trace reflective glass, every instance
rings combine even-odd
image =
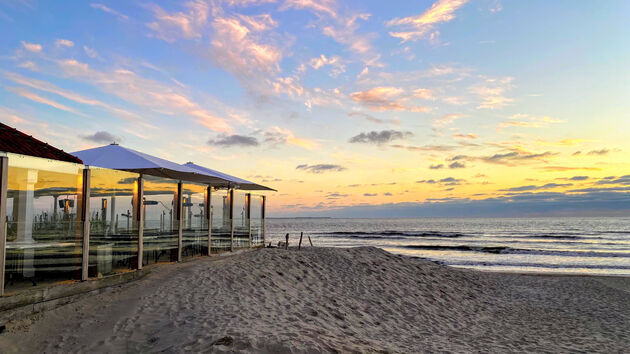
[[[144,182],[143,199],[143,211],[144,215],[143,234],[143,265],[161,262],[172,262],[177,261],[178,245],[178,222],[176,213],[178,181],[170,179],[151,176],[147,175],[143,175]]]
[[[82,231],[81,210],[83,171],[82,165],[15,154],[8,154],[7,237],[5,275],[5,289],[9,292],[39,284],[43,285],[65,280],[80,279],[82,262]]]
[[[256,195],[251,195],[251,210],[250,221],[252,237],[252,246],[259,246],[263,245],[264,239],[263,219],[262,218],[262,203],[263,201],[262,196]]]
[[[94,167],[90,167],[90,230],[89,247],[90,253],[88,271],[89,277],[97,277],[137,269],[138,255],[138,218],[134,204],[137,195],[139,174],[127,172]]]
[[[211,192],[211,210],[212,230],[211,247],[213,252],[229,251],[231,246],[231,234],[230,203],[228,190],[223,189],[217,190]]]
[[[188,183],[184,183],[182,192],[183,196],[183,211],[182,215],[183,227],[183,240],[182,257],[187,258],[204,255],[207,255],[208,239],[208,221],[206,215],[205,196],[207,192],[207,185]]]
[[[247,207],[247,200],[248,196],[246,192],[238,190],[234,190],[234,197],[234,248],[249,248],[249,217]]]

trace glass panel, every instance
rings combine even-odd
[[[249,248],[249,217],[247,209],[247,193],[239,190],[234,190],[234,197],[234,248]]]
[[[262,197],[258,195],[251,195],[251,212],[250,219],[252,238],[252,246],[262,246],[264,241],[263,232],[262,207]]]
[[[90,236],[88,277],[97,277],[137,269],[138,255],[138,223],[134,201],[137,195],[137,180],[140,174],[101,168],[91,167],[90,188]]]
[[[211,208],[212,234],[211,247],[213,252],[229,251],[231,246],[231,223],[229,210],[230,204],[228,191],[224,189],[212,191],[211,196]]]
[[[182,257],[187,258],[204,255],[207,255],[208,237],[208,224],[206,215],[205,198],[207,190],[207,185],[188,183],[183,183],[183,240]]]
[[[172,262],[177,261],[178,245],[178,222],[176,212],[176,203],[177,197],[178,181],[170,179],[151,176],[143,175],[144,183],[143,205],[144,219],[143,246],[143,265],[161,262]]]
[[[65,280],[80,279],[82,262],[82,235],[81,208],[83,169],[82,165],[15,154],[8,154],[7,237],[5,279],[5,289],[9,292],[39,284],[43,285]]]

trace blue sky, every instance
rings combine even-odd
[[[270,212],[280,215],[338,214],[403,207],[453,202],[518,202],[524,197],[582,199],[600,202],[594,213],[610,212],[601,206],[609,195],[593,194],[593,188],[612,188],[611,206],[627,196],[627,184],[630,119],[630,38],[626,24],[630,9],[628,1],[546,1],[458,0],[416,1],[247,0],[52,2],[0,0],[0,120],[71,152],[116,141],[124,145],[182,163],[191,161],[266,184],[280,190],[270,198]]]

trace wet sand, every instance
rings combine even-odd
[[[452,352],[630,352],[630,278],[526,275],[522,274],[487,273],[449,268],[429,261],[394,255],[372,247],[347,249],[317,248],[289,249],[265,249],[219,258],[203,258],[190,262],[152,268],[151,274],[136,282],[110,288],[99,294],[86,295],[74,303],[7,324],[7,332],[0,335],[0,352],[109,352],[254,352],[258,353],[381,352],[401,353],[447,351]]]

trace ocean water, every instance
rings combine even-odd
[[[308,235],[316,246],[350,247],[361,246],[375,246],[393,253],[425,258],[450,266],[486,271],[571,274],[613,275],[630,276],[630,217],[563,217],[559,218],[448,218],[382,219],[277,219],[273,218],[267,219],[267,239],[275,244],[290,232],[290,245],[297,245],[300,232],[304,232],[303,246],[308,246]]]

